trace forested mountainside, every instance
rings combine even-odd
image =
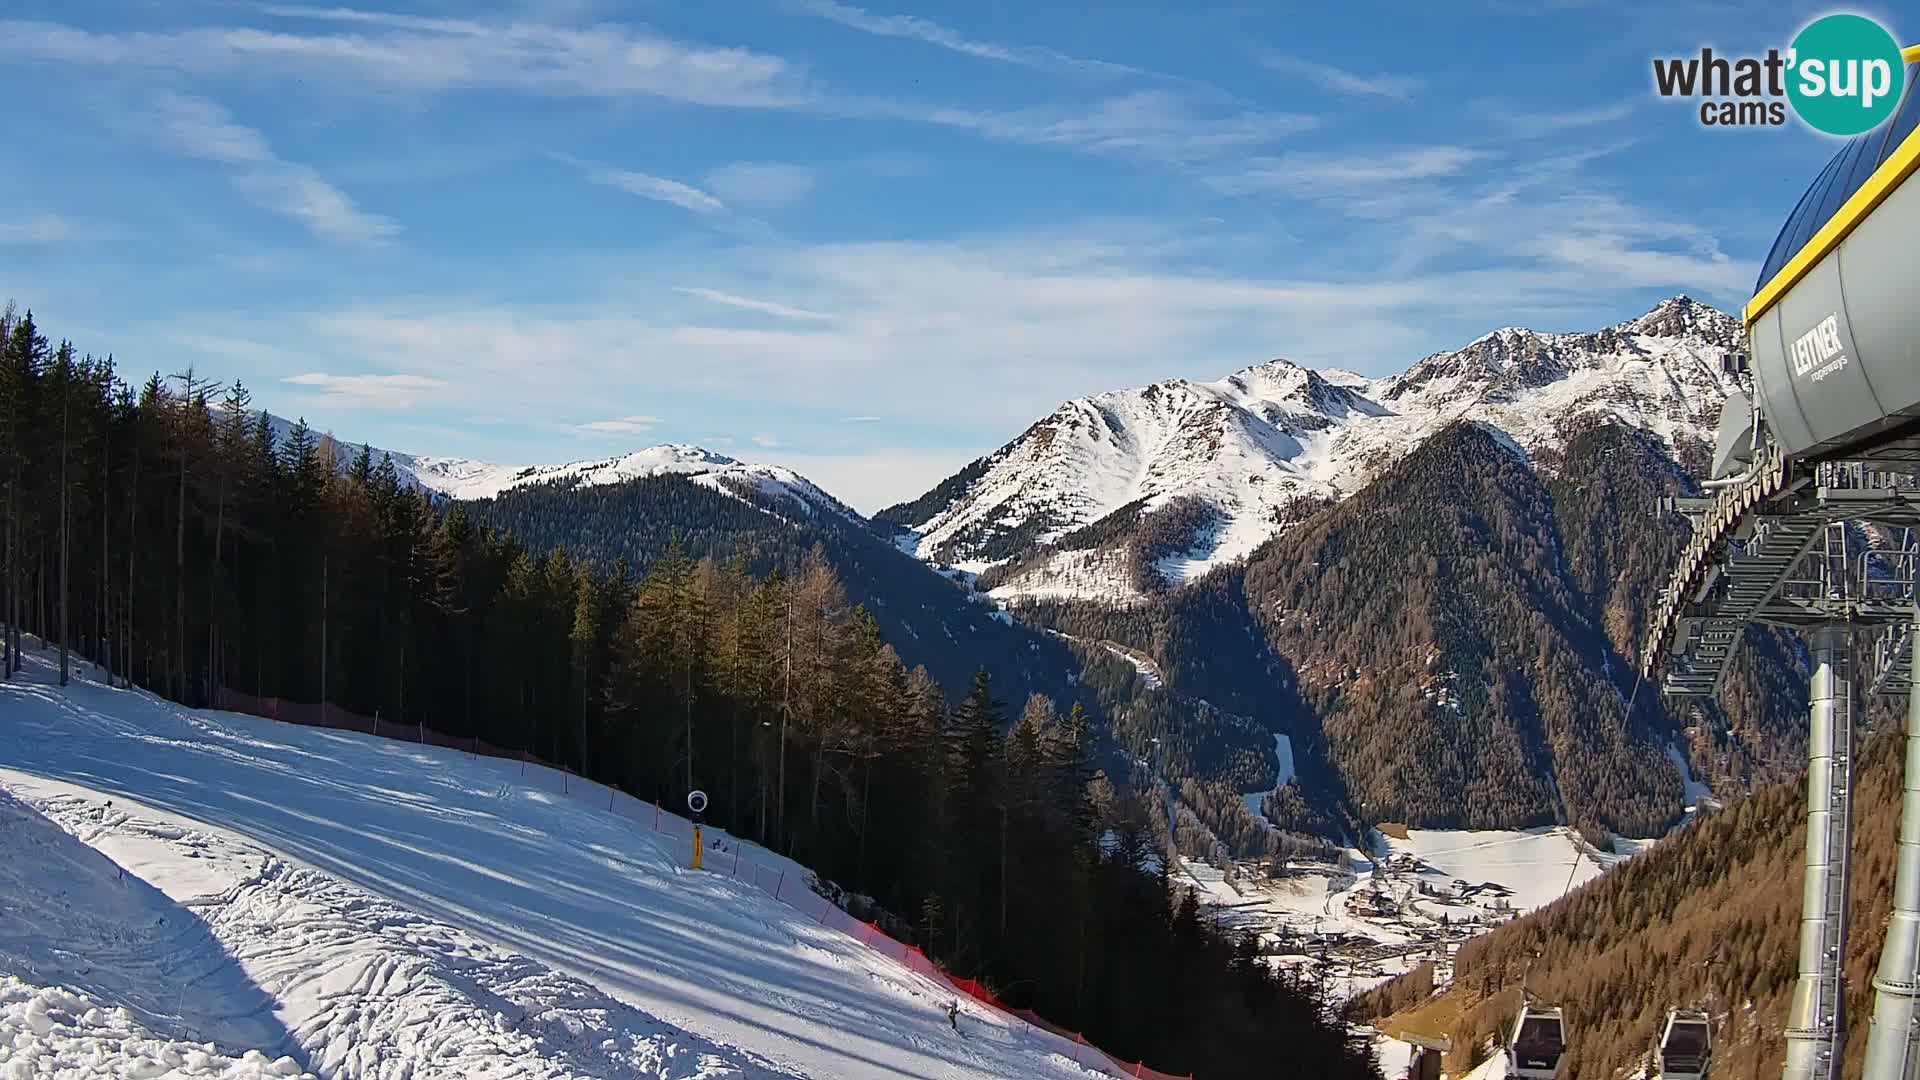
[[[1571,578],[1550,492],[1509,443],[1483,426],[1463,423],[1431,439],[1385,477],[1260,554],[1247,569],[1248,600],[1280,654],[1291,658],[1363,818],[1451,826],[1497,821],[1520,827],[1563,821],[1639,835],[1659,833],[1681,813],[1681,777],[1654,740],[1652,708],[1627,714],[1626,694],[1603,674],[1630,670],[1588,615]]]
[[[816,546],[847,587],[850,602],[864,605],[909,663],[923,665],[950,692],[962,692],[980,667],[992,669],[1007,693],[1043,693],[1063,702],[1087,696],[1077,685],[1083,661],[1059,639],[1016,624],[886,543],[856,517],[804,510],[789,500],[744,483],[706,486],[684,476],[665,474],[600,485],[552,481],[505,489],[493,498],[460,503],[475,520],[509,533],[540,553],[561,547],[603,569],[620,563],[643,574],[676,545],[690,558],[742,559],[753,574],[793,573]]]
[[[218,704],[222,687],[291,703],[318,703],[546,759],[651,801],[679,802],[690,785],[707,791],[716,824],[801,860],[948,967],[1130,1059],[1226,1079],[1264,1075],[1283,1057],[1318,1075],[1358,1080],[1375,1075],[1368,1054],[1311,987],[1257,964],[1252,941],[1221,934],[1179,903],[1147,840],[1163,818],[1097,775],[1094,723],[1076,699],[1021,693],[983,667],[952,693],[902,657],[872,612],[853,599],[822,549],[809,547],[783,574],[758,573],[730,552],[697,561],[671,544],[638,576],[556,545],[544,551],[404,482],[398,466],[296,425],[281,440],[238,382],[219,388],[195,373],[126,385],[112,364],[48,342],[33,320],[0,308],[0,613],[9,678],[28,649],[58,654],[57,671],[91,663],[91,678],[123,680],[186,704]]]
[[[477,520],[524,540],[536,553],[561,547],[604,568],[620,563],[644,573],[669,551],[724,561],[739,559],[755,573],[794,572],[815,549],[846,585],[849,601],[863,605],[906,663],[924,668],[951,693],[963,692],[979,668],[992,670],[1007,694],[1038,694],[1083,705],[1095,719],[1103,766],[1144,790],[1157,778],[1184,792],[1203,828],[1182,845],[1192,854],[1211,854],[1214,838],[1242,856],[1319,846],[1296,834],[1338,835],[1326,822],[1303,813],[1277,833],[1246,814],[1241,792],[1272,789],[1277,777],[1267,710],[1247,711],[1261,695],[1249,692],[1241,705],[1219,705],[1164,686],[1093,636],[1051,634],[1024,625],[972,591],[904,554],[859,520],[839,513],[802,513],[784,493],[727,480],[703,485],[683,475],[660,475],[593,487],[573,481],[536,483],[504,490],[495,498],[459,504]]]
[[[1791,773],[1805,744],[1795,719],[1805,697],[1790,640],[1756,631],[1721,700],[1668,715],[1655,687],[1637,686],[1632,672],[1647,605],[1685,533],[1684,521],[1655,518],[1656,496],[1687,490],[1690,481],[1661,444],[1640,429],[1586,417],[1567,422],[1551,458],[1523,456],[1499,431],[1462,421],[1428,440],[1360,492],[1318,511],[1262,547],[1247,561],[1160,596],[1126,605],[1042,600],[1013,607],[1035,623],[1118,642],[1154,658],[1169,685],[1256,717],[1294,740],[1300,802],[1315,812],[1436,827],[1516,827],[1559,821],[1638,836],[1656,835],[1679,818],[1683,788],[1669,745],[1702,774],[1763,781]]]
[[[1458,1076],[1473,1058],[1466,1048],[1484,1043],[1518,1008],[1522,976],[1533,995],[1567,1008],[1571,1033],[1567,1076],[1621,1078],[1641,1063],[1668,1008],[1711,1007],[1716,1017],[1714,1073],[1734,1077],[1776,1075],[1785,1051],[1784,1032],[1795,974],[1804,854],[1804,777],[1768,786],[1735,805],[1705,817],[1553,905],[1462,946],[1451,988],[1432,1000],[1392,983],[1358,1002],[1362,1016],[1397,1010],[1382,1027],[1451,1037],[1459,1050],[1449,1064]],[[1866,740],[1856,759],[1854,862],[1846,978],[1851,1032],[1842,1077],[1860,1078],[1874,972],[1890,907],[1901,781],[1902,740],[1891,732]],[[1897,717],[1883,701],[1876,710],[1881,726],[1898,730]]]

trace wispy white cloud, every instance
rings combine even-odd
[[[1191,95],[1157,90],[1144,90],[1107,98],[1087,105],[992,111],[937,107],[886,106],[883,110],[911,119],[962,130],[1000,141],[1075,149],[1092,153],[1141,157],[1176,163],[1193,163],[1253,148],[1316,129],[1321,119],[1303,114],[1268,112],[1237,107],[1219,108]]]
[[[921,16],[878,13],[836,0],[784,0],[782,8],[790,13],[817,17],[869,35],[916,41],[975,58],[1050,72],[1108,77],[1129,76],[1187,81],[1132,65],[1075,56],[1044,46],[1009,44],[975,38]]]
[[[661,421],[659,417],[644,415],[632,415],[623,417],[586,423],[575,426],[582,433],[607,436],[620,436],[641,435],[651,432]]]
[[[1608,187],[1596,174],[1594,163],[1636,145],[1626,139],[1512,160],[1507,169],[1376,189],[1368,198],[1343,205],[1350,214],[1371,222],[1393,237],[1391,273],[1439,273],[1465,259],[1491,260],[1500,264],[1532,268],[1549,279],[1563,273],[1611,289],[1676,288],[1726,300],[1744,299],[1754,266],[1726,255],[1711,229],[1663,206],[1638,201]]]
[[[700,189],[682,182],[637,171],[603,167],[592,167],[587,170],[587,178],[592,182],[647,199],[671,204],[696,213],[709,214],[723,211],[725,206],[719,199]]]
[[[94,31],[45,20],[0,20],[0,59],[14,62],[293,80],[341,94],[364,91],[429,94],[466,90],[508,90],[543,96],[597,99],[657,99],[686,104],[751,109],[800,109],[829,117],[900,120],[949,128],[996,140],[1182,163],[1254,146],[1319,126],[1312,115],[1263,111],[1203,83],[1062,55],[1044,62],[1149,76],[1164,85],[1087,102],[997,110],[849,95],[819,84],[803,66],[771,53],[690,43],[607,21],[588,26],[433,17],[334,7],[279,7],[266,10],[290,28],[211,27],[157,31]],[[768,195],[794,196],[799,175],[727,175]],[[878,16],[837,3],[827,8],[839,16],[910,21],[876,24],[940,36],[931,23],[904,16]],[[1007,47],[1007,55],[1029,64],[1051,54]]]
[[[233,165],[269,165],[277,160],[261,132],[236,123],[224,108],[209,100],[168,91],[160,94],[149,104],[141,118],[151,138],[179,152],[204,160]]]
[[[724,416],[749,447],[750,432],[776,435],[764,458],[799,468],[865,507],[909,496],[939,475],[909,477],[881,463],[921,452],[951,468],[1007,438],[1066,398],[1177,376],[1209,378],[1272,355],[1382,374],[1504,322],[1577,330],[1632,315],[1633,290],[1654,287],[1731,296],[1742,272],[1706,235],[1600,194],[1510,197],[1476,188],[1452,193],[1452,202],[1414,202],[1409,218],[1338,221],[1330,227],[1363,239],[1352,248],[1315,248],[1314,260],[1270,256],[1261,265],[1296,267],[1284,273],[1195,268],[1190,243],[1210,252],[1239,222],[1090,220],[1056,227],[924,242],[755,245],[607,260],[543,262],[527,272],[583,284],[568,301],[516,306],[495,295],[422,293],[231,325],[272,371],[308,373],[288,389],[311,388],[332,357],[375,356],[433,385],[432,404],[445,416],[513,414],[557,433],[631,439],[651,435],[656,416],[608,414],[605,401],[672,400],[703,427]],[[718,326],[708,320],[714,294],[741,299],[778,295],[782,309],[836,313],[836,319]],[[1370,237],[1388,230],[1421,252],[1405,267]],[[884,445],[894,424],[915,430],[913,451]],[[676,284],[697,274],[710,283],[705,294]],[[422,393],[404,385],[376,385],[388,397]],[[880,470],[862,477],[856,460]]]
[[[1628,100],[1576,109],[1543,112],[1531,111],[1512,102],[1494,99],[1481,99],[1472,103],[1471,107],[1484,121],[1489,131],[1521,139],[1565,134],[1582,129],[1610,125],[1631,118],[1643,103],[1639,100]]]
[[[1303,152],[1284,156],[1251,158],[1234,172],[1214,178],[1213,187],[1228,194],[1275,193],[1314,197],[1330,193],[1345,194],[1369,186],[1455,176],[1491,156],[1485,151],[1462,146],[1439,145],[1347,153]]]
[[[441,300],[322,313],[299,332],[326,354],[402,356],[408,369],[449,383],[448,396],[478,407],[589,408],[612,392],[630,396],[678,395],[687,400],[779,402],[781,410],[818,410],[823,420],[845,417],[848,400],[900,421],[1018,426],[1064,397],[1168,376],[1167,356],[1179,356],[1194,375],[1215,374],[1274,351],[1354,365],[1425,344],[1416,328],[1437,313],[1452,313],[1462,295],[1502,295],[1515,308],[1588,290],[1592,282],[1547,266],[1396,277],[1355,274],[1344,279],[1235,277],[1162,266],[1151,250],[1128,249],[1103,225],[1080,237],[1050,232],[950,243],[836,244],[742,251],[700,264],[719,279],[773,283],[809,309],[843,312],[841,319],[806,326],[724,327],[702,323],[698,309],[674,304],[674,289],[649,291],[645,280],[670,268],[650,266],[601,278],[608,299],[508,314],[495,305]],[[943,373],[938,394],[927,393],[929,370]]]
[[[529,21],[495,22],[425,17],[341,8],[276,8],[267,13],[310,26],[291,31],[238,27],[100,33],[46,20],[0,20],[0,53],[21,61],[309,80],[311,84],[344,89],[363,86],[424,92],[500,88],[557,96],[596,98],[653,98],[703,105],[776,108],[804,103],[814,96],[804,73],[779,57],[751,50],[690,43],[608,22],[582,28]]]
[[[727,306],[793,320],[831,322],[837,317],[829,314],[770,301],[762,300],[704,287],[679,287],[676,291],[721,305]]]
[[[1336,94],[1355,97],[1374,97],[1403,102],[1410,101],[1425,85],[1422,79],[1406,75],[1357,73],[1337,66],[1277,52],[1267,52],[1260,57],[1262,65],[1273,71],[1303,79]]]
[[[647,199],[670,204],[703,215],[717,214],[726,210],[725,204],[708,192],[683,182],[634,170],[628,170],[551,151],[547,156],[580,170],[589,182]]]
[[[340,375],[321,372],[308,372],[285,377],[285,383],[318,391],[324,400],[352,407],[380,409],[406,408],[417,404],[423,395],[445,387],[446,383],[440,379],[409,373]]]
[[[72,233],[71,224],[59,215],[40,213],[20,220],[0,220],[0,244],[45,244],[54,243],[68,238]]]
[[[335,23],[357,24],[440,33],[473,33],[475,24],[461,20],[399,13],[368,11],[339,6],[268,4],[258,8],[262,14],[279,18]]]
[[[1563,203],[1560,229],[1540,233],[1527,248],[1541,259],[1621,288],[1667,287],[1684,282],[1705,294],[1725,296],[1741,296],[1750,285],[1754,272],[1753,265],[1728,257],[1710,234],[1694,225],[1655,218],[1633,218],[1631,209],[1615,200],[1597,196]]]
[[[259,206],[298,221],[317,236],[352,243],[378,243],[400,231],[398,224],[387,218],[360,210],[348,195],[331,184],[312,167],[278,158],[260,132],[236,122],[225,108],[209,100],[164,90],[133,115],[120,119],[123,126],[175,153],[233,168],[234,187]]]
[[[711,170],[705,176],[706,186],[720,199],[745,206],[776,208],[791,205],[810,195],[819,183],[819,170],[810,166],[780,162],[742,162],[731,163]]]
[[[764,433],[754,434],[751,440],[756,446],[768,449],[779,448],[782,444],[780,440],[772,434]]]

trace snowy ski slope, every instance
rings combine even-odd
[[[0,1055],[0,1075],[137,1076],[517,1077],[778,1078],[1063,1078],[1093,1075],[1047,1050],[1038,1034],[961,998],[960,1036],[947,1026],[949,990],[729,876],[685,870],[685,840],[651,830],[653,808],[545,770],[434,748],[174,706],[147,695],[83,682],[61,691],[43,659],[30,658],[27,683],[0,684]],[[803,869],[748,844],[738,854],[799,882]]]

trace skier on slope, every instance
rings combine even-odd
[[[950,1024],[955,1032],[958,1033],[957,1019],[958,1011],[958,1007],[957,998],[949,1001],[946,1011]]]

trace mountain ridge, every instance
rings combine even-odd
[[[366,447],[371,457],[389,459],[404,484],[458,501],[493,499],[510,490],[551,483],[600,488],[656,476],[679,475],[710,489],[748,501],[753,492],[787,503],[809,516],[821,510],[863,523],[862,515],[798,472],[784,466],[747,462],[691,443],[662,443],[615,455],[582,459],[554,465],[509,465],[462,457],[419,454],[336,440],[345,449]],[[297,424],[271,412],[265,414],[278,442],[283,443]]]
[[[1336,368],[1323,372],[1282,359],[1249,366],[1210,383],[1176,379],[1066,401],[1016,438],[918,498],[877,512],[921,558],[978,573],[1021,557],[1022,572],[996,574],[990,589],[998,599],[1097,599],[1116,602],[1191,580],[1225,563],[1241,560],[1302,516],[1296,503],[1341,502],[1457,418],[1484,421],[1527,453],[1554,448],[1563,421],[1586,414],[1602,414],[1655,434],[1676,457],[1710,440],[1720,398],[1735,385],[1720,363],[1738,343],[1739,325],[1733,317],[1683,295],[1666,299],[1642,315],[1593,332],[1548,333],[1513,327],[1492,331],[1455,350],[1429,354],[1399,373],[1370,380]],[[1105,550],[1063,549],[1037,561],[1032,553],[1133,504],[1148,515],[1178,498],[1200,499],[1214,514],[1147,573],[1130,572]]]

